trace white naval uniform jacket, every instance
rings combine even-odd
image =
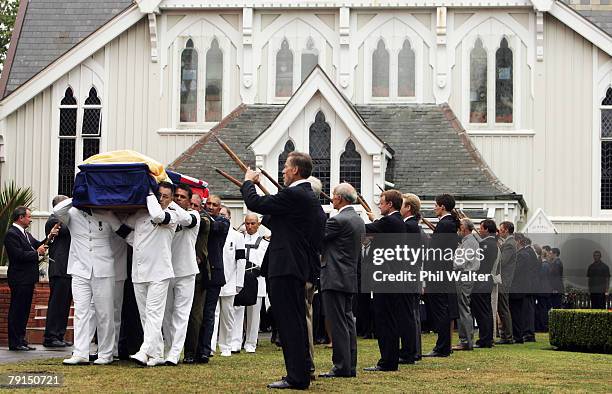
[[[172,252],[172,263],[174,274],[176,278],[192,275],[199,273],[196,257],[195,248],[196,241],[200,224],[200,216],[198,212],[194,210],[183,210],[178,204],[175,208],[178,216],[178,224],[172,242],[171,250]]]
[[[68,274],[90,279],[94,276],[101,278],[115,276],[114,258],[111,246],[111,240],[115,235],[110,226],[106,223],[97,219],[91,215],[72,206],[72,198],[60,202],[53,208],[53,212],[70,231],[71,239],[67,270]]]
[[[227,283],[221,288],[220,296],[232,296],[238,293],[235,287],[243,287],[244,283],[245,263],[246,265],[245,256],[244,238],[241,233],[230,227],[223,249],[223,253],[224,275]]]
[[[125,239],[114,233],[111,239],[111,247],[114,260],[115,274],[115,281],[123,281],[127,279],[127,243]]]
[[[155,195],[148,195],[147,200],[147,209],[139,211],[128,218],[127,224],[135,230],[125,239],[133,246],[132,279],[133,283],[157,282],[174,277],[174,272],[172,266],[171,246],[177,224],[178,216],[176,211],[171,209],[172,203],[167,209],[162,209]]]
[[[258,248],[248,248],[246,252],[247,262],[247,266],[249,261],[261,269],[261,267],[265,253],[269,245],[269,241],[262,239],[260,243]],[[257,277],[258,283],[258,290],[257,297],[266,297],[266,287],[265,278],[261,276]],[[244,236],[245,245],[255,245],[257,240],[261,235],[258,233],[251,235],[247,233]]]

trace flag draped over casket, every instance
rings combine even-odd
[[[169,170],[165,170],[171,180],[173,184],[184,184],[190,186],[193,192],[199,194],[205,202],[209,195],[208,183],[202,180],[197,179],[183,174],[177,173]]]

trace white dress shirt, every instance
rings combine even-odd
[[[257,249],[252,248],[247,253],[250,262],[256,266],[260,268],[262,264],[264,256],[269,245],[269,241],[262,239]],[[266,297],[266,286],[264,277],[260,276],[258,278],[258,297]],[[254,245],[258,239],[261,235],[258,233],[251,235],[247,233],[244,236],[245,245]]]
[[[172,252],[172,264],[175,278],[182,277],[199,273],[196,257],[195,248],[196,241],[200,224],[200,215],[194,210],[185,210],[177,205],[172,205],[178,216],[178,222],[177,229],[174,235],[171,248]],[[195,219],[195,226],[193,224]]]
[[[53,212],[63,224],[67,226],[71,235],[71,240],[67,271],[71,275],[76,275],[86,279],[91,279],[92,275],[101,278],[114,276],[115,272],[113,250],[111,246],[112,239],[115,235],[110,225],[95,218],[91,215],[72,206],[72,198],[61,202],[53,208]]]
[[[224,272],[226,283],[221,289],[220,296],[232,296],[238,294],[236,287],[243,287],[246,262],[244,258],[237,259],[237,251],[240,250],[244,251],[245,247],[245,243],[243,235],[234,229],[230,227],[223,249],[223,256]]]
[[[129,217],[127,224],[135,230],[126,239],[133,247],[132,278],[133,283],[157,282],[174,277],[174,273],[172,265],[171,246],[178,220],[177,212],[169,207],[163,210],[154,195],[148,195],[147,200],[147,210],[141,210]],[[169,217],[168,224],[162,224],[167,217]]]

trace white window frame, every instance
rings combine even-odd
[[[462,86],[461,90],[462,100],[462,123],[471,131],[494,130],[506,131],[521,129],[521,117],[523,102],[521,87],[522,66],[525,60],[521,54],[521,46],[522,42],[519,36],[504,24],[493,18],[491,18],[474,29],[462,40]],[[513,113],[512,123],[499,123],[495,122],[496,114],[495,102],[496,76],[496,53],[504,37],[508,43],[508,48],[512,51],[513,59]],[[470,74],[471,67],[470,56],[476,42],[480,38],[487,54],[487,123],[470,123],[470,91],[471,87]]]
[[[212,44],[213,39],[217,39],[218,44],[223,56],[222,104],[222,120],[230,111],[230,81],[231,65],[230,67],[231,42],[225,36],[214,34],[204,36],[180,35],[175,41],[175,56],[173,100],[173,124],[177,130],[209,130],[216,125],[219,121],[207,121],[205,118],[205,99],[206,77],[206,56]],[[180,98],[181,76],[181,57],[184,50],[189,39],[193,40],[194,48],[198,54],[197,77],[198,84],[197,89],[197,113],[196,122],[180,122]]]
[[[395,18],[391,18],[377,29],[365,39],[363,44],[364,48],[364,98],[367,103],[385,103],[389,102],[398,103],[406,103],[423,102],[423,96],[424,42],[420,35],[414,30],[403,22]],[[376,97],[372,96],[372,56],[381,38],[385,44],[385,48],[389,53],[389,97]],[[398,57],[401,50],[406,39],[409,40],[411,49],[414,53],[415,57],[415,96],[411,97],[398,96]]]
[[[598,116],[596,129],[598,130],[597,141],[598,141],[597,148],[597,153],[593,155],[597,160],[595,171],[598,175],[598,181],[595,186],[595,190],[597,198],[597,204],[594,208],[602,214],[612,216],[612,209],[601,209],[601,159],[602,161],[601,153],[601,149],[603,141],[612,141],[612,136],[604,138],[602,136],[602,110],[612,110],[612,105],[603,105],[602,103],[606,96],[608,89],[612,89],[612,84],[611,84],[605,88],[600,96],[600,99],[596,103],[597,112]]]

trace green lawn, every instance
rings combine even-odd
[[[378,358],[378,348],[375,340],[359,340],[358,378],[352,379],[317,379],[311,386],[311,391],[328,392],[449,392],[599,392],[612,393],[612,355],[564,352],[552,350],[547,335],[538,335],[538,342],[521,345],[499,346],[492,349],[478,349],[471,352],[455,352],[450,358],[436,359],[426,359],[415,365],[401,366],[398,372],[372,373],[360,372],[362,367],[374,365]],[[208,365],[181,365],[177,367],[142,368],[125,361],[106,366],[63,367],[60,359],[55,359],[0,365],[0,373],[19,372],[51,372],[64,374],[64,384],[62,388],[50,389],[56,391],[85,392],[115,392],[119,391],[140,392],[255,392],[266,391],[266,384],[281,377],[284,373],[282,351],[266,341],[258,349],[258,354],[240,354],[227,358],[215,356]],[[331,350],[317,345],[316,352],[317,372],[327,371],[331,365]],[[424,350],[430,350],[435,339],[433,334],[423,335]]]

